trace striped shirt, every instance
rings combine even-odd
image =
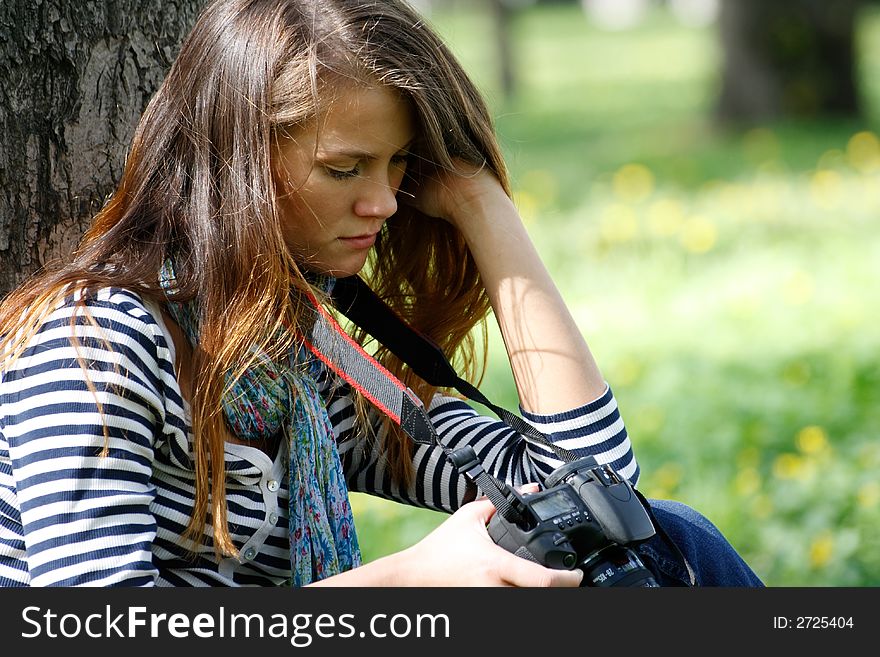
[[[129,291],[108,287],[87,302],[90,319],[78,312],[74,331],[80,348],[71,346],[73,299],[68,299],[46,319],[20,359],[0,371],[0,586],[262,586],[283,584],[291,576],[287,515],[287,448],[281,444],[273,456],[252,446],[228,443],[225,449],[228,526],[239,552],[238,557],[215,557],[209,521],[202,544],[194,546],[182,538],[193,507],[195,477],[188,404],[184,401],[174,371],[174,346],[157,305]],[[390,480],[381,451],[358,430],[351,390],[326,369],[319,383],[332,422],[349,489],[449,513],[474,495],[473,486],[457,473],[438,446],[416,446],[413,453],[413,483],[405,489]],[[542,480],[561,463],[551,451],[526,439],[495,418],[483,416],[462,400],[437,394],[428,410],[442,442],[451,447],[472,444],[485,470],[514,485]],[[600,398],[580,408],[553,415],[522,415],[561,447],[611,464],[635,484],[639,471],[613,395],[608,388]]]

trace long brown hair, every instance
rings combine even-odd
[[[393,88],[411,101],[419,126],[408,176],[419,177],[420,163],[449,168],[457,158],[490,168],[508,190],[507,175],[489,114],[475,86],[435,32],[403,0],[216,0],[204,8],[164,81],[140,120],[117,190],[96,217],[70,262],[41,273],[11,293],[0,307],[0,350],[7,361],[19,353],[50,310],[70,293],[108,286],[126,287],[158,302],[198,300],[200,333],[193,364],[195,384],[191,400],[197,495],[187,534],[194,539],[203,534],[210,505],[215,547],[226,555],[235,552],[225,520],[224,422],[221,410],[225,372],[241,373],[251,360],[254,345],[277,358],[292,346],[295,337],[281,326],[302,326],[305,280],[284,244],[271,176],[271,153],[276,134],[311,120],[341,83],[376,81]],[[364,274],[371,286],[409,322],[436,341],[470,378],[480,377],[482,362],[472,329],[483,324],[490,307],[479,273],[460,233],[444,221],[419,221],[412,209],[403,205],[387,222]],[[410,444],[399,432],[390,431],[383,445],[394,477],[404,484],[410,480]],[[376,355],[427,402],[435,391],[381,347]],[[175,264],[176,284],[170,292],[158,284],[158,271],[169,258]]]

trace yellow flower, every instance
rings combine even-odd
[[[778,456],[773,463],[773,472],[776,477],[782,479],[794,479],[802,476],[805,469],[804,459],[799,455],[791,453],[785,453]]]
[[[712,222],[705,218],[700,216],[695,216],[687,220],[683,226],[681,231],[680,240],[685,249],[693,253],[703,253],[707,252],[713,248],[717,242],[718,236],[718,232],[716,227]]]
[[[860,507],[867,509],[871,509],[877,507],[880,502],[880,483],[876,482],[868,482],[860,487],[857,493],[857,500]]]
[[[612,184],[615,197],[622,202],[635,203],[645,200],[654,192],[654,176],[650,169],[643,165],[634,163],[625,165],[614,174]]]
[[[828,438],[825,430],[821,427],[814,425],[803,427],[796,436],[796,443],[800,451],[805,454],[816,454],[828,448]]]
[[[831,170],[821,170],[814,173],[810,181],[809,188],[810,195],[815,205],[824,209],[833,209],[837,207],[842,199],[842,178],[838,172]]]
[[[661,237],[667,237],[676,233],[680,228],[684,222],[684,214],[682,206],[680,202],[670,199],[663,199],[655,202],[650,206],[647,215],[647,221],[650,231],[654,234]]]
[[[825,531],[814,539],[811,544],[809,554],[810,563],[815,568],[822,567],[828,563],[833,555],[834,547],[834,539],[831,532]]]
[[[848,142],[846,150],[846,156],[849,163],[853,168],[863,173],[868,173],[880,169],[880,141],[876,135],[871,132],[863,131],[852,136]]]

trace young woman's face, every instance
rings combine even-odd
[[[415,117],[410,104],[392,89],[379,85],[372,87],[361,85],[347,88],[320,118],[320,125],[313,122],[290,132],[290,139],[281,140],[274,153],[273,174],[285,239],[297,262],[305,269],[341,277],[355,274],[361,270],[383,224],[398,209],[396,195],[404,177],[409,149],[415,136]]]

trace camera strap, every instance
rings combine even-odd
[[[312,295],[311,300],[315,313],[311,334],[303,337],[305,346],[329,368],[360,393],[381,412],[393,421],[417,444],[439,446],[460,473],[476,484],[493,503],[499,513],[510,522],[520,522],[523,510],[520,501],[507,484],[485,471],[470,445],[453,450],[442,443],[420,398],[353,340]],[[384,308],[388,307],[376,297],[376,301]]]
[[[432,386],[454,389],[472,401],[482,404],[494,412],[502,421],[520,434],[527,436],[553,452],[566,463],[576,460],[578,456],[572,452],[552,443],[546,436],[519,416],[491,402],[478,388],[460,377],[446,358],[441,348],[428,337],[411,327],[373,292],[358,275],[336,280],[332,293],[334,305],[341,313],[387,348],[402,361],[411,367],[417,375]]]
[[[482,490],[503,517],[510,522],[519,522],[523,513],[521,502],[508,485],[484,470],[471,445],[452,450],[441,442],[423,404],[418,396],[354,341],[313,296],[315,319],[311,335],[304,339],[306,347],[318,358],[401,428],[417,444],[438,445],[459,471]],[[546,447],[567,464],[578,459],[576,454],[553,443],[542,433],[519,416],[493,403],[471,383],[459,377],[440,347],[429,338],[412,327],[374,293],[358,275],[336,279],[330,296],[336,309],[393,353],[421,378],[433,386],[454,389],[469,399],[487,407],[512,429]],[[691,587],[696,585],[693,569],[687,559],[656,518],[648,502],[640,492],[633,488],[659,534],[678,554],[689,573]]]

